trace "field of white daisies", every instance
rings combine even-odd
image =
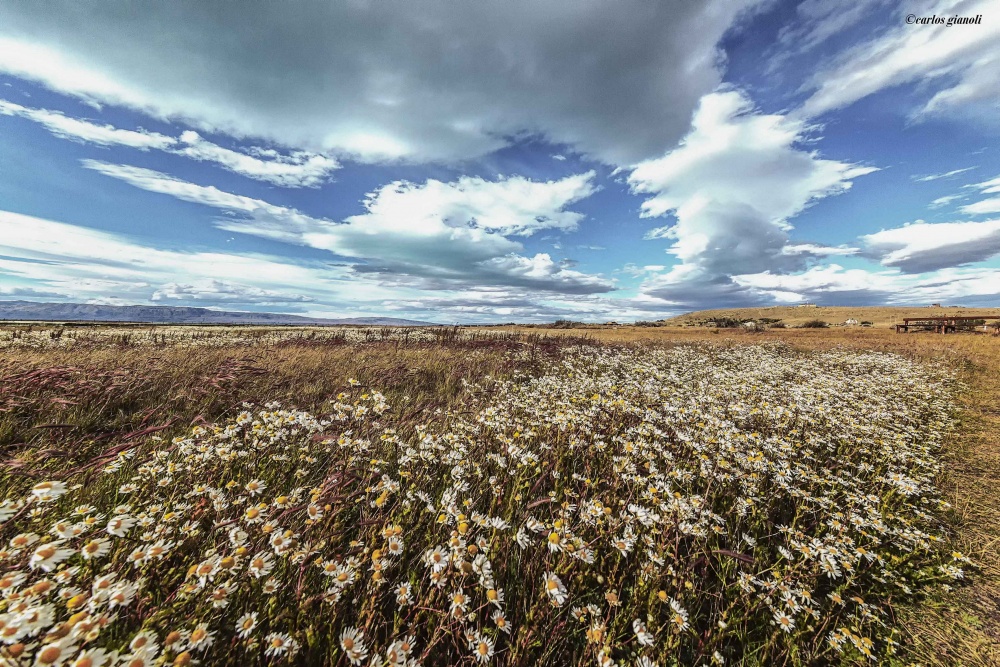
[[[963,577],[968,559],[946,547],[936,453],[953,428],[950,376],[900,356],[852,351],[803,352],[773,345],[647,347],[572,345],[527,366],[515,345],[508,350],[510,372],[470,374],[443,408],[344,375],[319,409],[306,412],[263,396],[212,420],[108,442],[84,465],[52,465],[42,452],[0,476],[0,664],[88,667],[170,665],[595,665],[599,666],[879,664],[899,651],[895,607]]]

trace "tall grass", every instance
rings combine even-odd
[[[432,341],[284,341],[260,346],[91,346],[20,352],[0,369],[0,444],[4,449],[0,629],[3,656],[20,665],[86,658],[99,663],[314,664],[816,664],[889,659],[901,636],[893,614],[899,602],[962,577],[967,557],[944,548],[936,456],[952,421],[949,377],[896,355],[845,352],[801,353],[779,346],[636,348],[512,336],[467,337],[457,330]]]

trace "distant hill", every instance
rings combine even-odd
[[[730,318],[742,320],[753,320],[763,318],[779,320],[790,326],[796,326],[811,320],[821,320],[830,324],[842,324],[849,319],[872,322],[875,327],[886,327],[898,322],[902,322],[902,318],[927,317],[1000,315],[1000,308],[973,308],[944,306],[914,307],[868,306],[859,307],[838,306],[780,306],[756,308],[743,308],[704,310],[685,314],[666,320],[665,324],[669,326],[686,326],[697,325],[713,318]]]
[[[193,307],[151,306],[121,306],[63,303],[42,303],[26,301],[0,301],[0,320],[72,322],[116,322],[170,324],[248,324],[271,325],[356,325],[397,326],[436,326],[429,322],[383,317],[370,317],[335,319],[313,318],[286,314],[222,311]]]

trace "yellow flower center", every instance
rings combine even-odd
[[[40,664],[47,665],[55,664],[61,657],[63,649],[59,646],[49,646],[45,648],[38,654],[37,659]]]

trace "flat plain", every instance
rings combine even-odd
[[[978,334],[896,334],[884,328],[771,329],[761,332],[689,326],[435,329],[186,327],[64,327],[28,324],[0,328],[0,591],[0,653],[13,664],[196,664],[658,664],[998,664],[1000,481],[1000,339]]]

